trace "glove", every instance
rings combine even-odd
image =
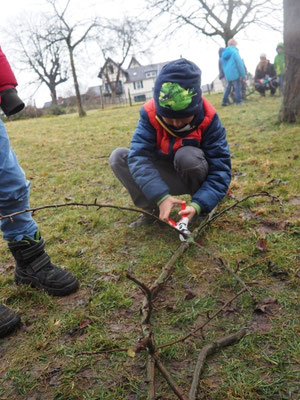
[[[0,105],[2,109],[6,116],[10,116],[15,114],[22,110],[25,106],[25,105],[18,95],[16,89],[12,88],[4,90],[0,95],[1,95],[1,101]]]

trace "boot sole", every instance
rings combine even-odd
[[[55,296],[65,296],[70,294],[78,290],[79,286],[79,282],[76,280],[63,288],[62,289],[49,287],[45,285],[43,285],[37,280],[31,277],[27,277],[21,276],[16,273],[15,274],[15,283],[18,285],[26,284],[38,289],[42,289],[44,290],[49,294]]]
[[[21,321],[20,317],[16,314],[13,318],[4,325],[1,326],[0,333],[0,338],[2,338],[9,335],[11,333],[21,325]]]

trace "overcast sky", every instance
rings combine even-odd
[[[155,62],[171,61],[182,56],[195,62],[202,69],[202,84],[210,83],[218,74],[218,48],[224,45],[221,39],[211,39],[195,33],[193,29],[189,28],[180,31],[168,39],[161,42],[152,50],[152,54],[147,54],[142,57],[137,57],[143,65]],[[254,73],[257,64],[261,53],[266,53],[268,58],[273,62],[276,52],[276,44],[282,40],[282,35],[275,30],[266,31],[254,26],[237,36],[239,50],[249,72]],[[71,0],[71,7],[75,15],[82,16],[88,16],[95,14],[103,17],[116,18],[128,15],[135,16],[140,15],[148,0]],[[47,6],[45,0],[0,0],[1,14],[1,28],[13,24],[13,19],[25,13],[37,13],[47,11]],[[101,57],[89,55],[83,62],[83,66],[79,70],[79,79],[82,93],[90,86],[100,85],[100,81],[97,75],[101,67]],[[21,71],[15,71],[19,84],[19,94],[27,101],[34,91],[34,87],[28,90],[27,84],[29,78]],[[34,97],[37,105],[42,106],[44,102],[50,100],[49,90],[45,87],[38,90]],[[58,95],[64,95],[73,87],[71,81],[58,87]],[[9,42],[3,43],[0,39],[0,45],[5,52],[9,53]],[[9,54],[9,61],[13,64],[13,55]],[[277,0],[280,4],[282,0]]]

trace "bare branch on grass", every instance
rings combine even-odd
[[[188,398],[183,391],[176,383],[165,367],[163,363],[162,363],[158,354],[154,354],[153,356],[155,360],[155,363],[157,367],[169,385],[170,387],[180,400],[188,400]]]
[[[233,297],[227,302],[218,310],[213,314],[209,316],[208,317],[206,321],[199,326],[194,329],[187,334],[171,342],[158,346],[158,349],[160,349],[171,346],[177,343],[183,342],[190,337],[196,335],[194,334],[200,331],[201,332],[205,326],[209,323],[218,315],[223,311],[238,297],[246,291],[246,289],[244,288],[240,291]]]
[[[240,270],[240,272],[244,272],[245,270],[249,269],[258,264],[263,263],[269,259],[271,257],[269,256],[266,257],[260,260],[258,260],[255,262],[247,266]]]
[[[196,400],[197,391],[201,374],[203,370],[205,361],[206,361],[207,357],[216,352],[222,348],[236,343],[242,338],[246,335],[248,329],[244,328],[239,331],[235,333],[217,340],[209,344],[202,348],[199,354],[193,376],[193,380],[189,394],[189,400]]]
[[[151,354],[149,354],[148,357],[147,374],[148,378],[147,378],[149,386],[149,394],[148,399],[150,400],[154,400],[156,399],[155,390],[155,361]]]
[[[163,268],[160,275],[153,283],[150,288],[127,271],[126,277],[137,284],[142,291],[144,295],[141,312],[142,314],[141,325],[144,338],[133,348],[128,349],[120,348],[90,352],[80,352],[81,355],[88,355],[126,351],[131,350],[134,354],[142,350],[148,349],[148,372],[149,394],[148,400],[155,400],[155,384],[154,359],[156,368],[157,367],[173,391],[179,399],[185,400],[189,400],[185,393],[176,383],[161,361],[158,352],[159,349],[173,345],[180,342],[184,342],[188,337],[196,337],[196,333],[199,332],[203,335],[203,328],[223,311],[238,297],[246,291],[252,296],[251,292],[243,280],[240,279],[236,273],[232,271],[224,261],[206,250],[213,258],[235,277],[238,282],[242,284],[243,289],[234,296],[212,315],[207,315],[207,320],[184,336],[178,339],[160,346],[156,346],[151,328],[151,317],[153,309],[153,300],[159,291],[171,276],[174,271],[176,262],[181,255],[189,248],[191,244],[195,244],[203,250],[202,246],[195,242],[195,238],[210,224],[222,215],[237,206],[242,202],[252,197],[263,196],[271,197],[274,201],[275,196],[273,196],[268,193],[258,193],[246,197],[214,216],[212,211],[187,240],[181,243],[178,247],[175,252]],[[4,216],[0,215],[0,220],[8,218],[12,221],[14,216],[27,212],[33,212],[43,209],[70,206],[97,207],[97,210],[104,208],[109,208],[137,212],[152,216],[172,229],[178,230],[167,223],[160,220],[155,216],[143,210],[133,208],[104,204],[99,204],[96,198],[93,203],[78,203],[76,202],[44,206],[28,209]],[[195,371],[191,392],[193,397],[189,399],[195,399],[194,393],[196,392],[204,362],[207,356],[218,349],[239,340],[242,330],[236,334],[231,335],[203,348],[200,354]]]
[[[126,277],[138,285],[144,294],[145,296],[142,308],[142,313],[143,317],[141,322],[142,326],[146,324],[149,324],[153,308],[152,301],[152,292],[144,283],[140,281],[127,271],[126,273]]]

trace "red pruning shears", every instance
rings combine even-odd
[[[178,223],[176,223],[173,219],[169,218],[168,221],[169,223],[177,229],[182,232],[186,235],[190,235],[191,233],[188,229],[188,223],[189,221],[187,217],[187,214],[183,214],[182,217]],[[181,234],[180,233],[179,237],[181,241],[186,241],[186,237]],[[186,208],[186,204],[184,203],[182,204],[181,205],[181,209],[183,212]]]

